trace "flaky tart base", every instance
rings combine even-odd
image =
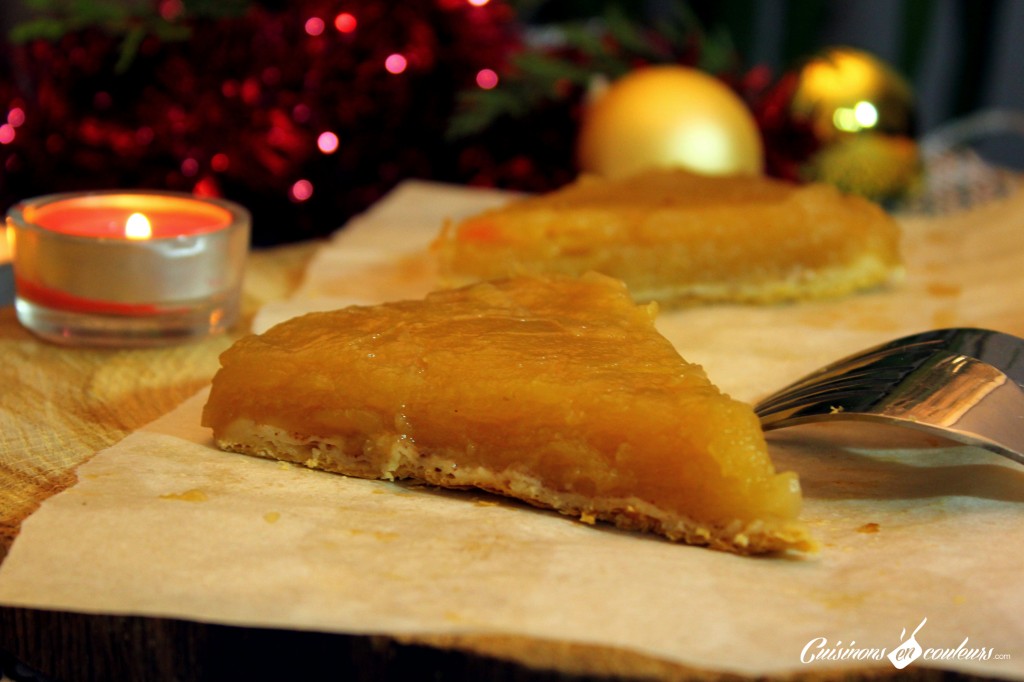
[[[360,478],[388,480],[411,480],[451,489],[477,489],[517,499],[542,508],[552,509],[585,522],[605,521],[625,530],[655,533],[670,540],[744,554],[762,554],[786,549],[811,550],[815,547],[801,523],[773,524],[761,520],[745,521],[734,519],[726,523],[710,524],[682,515],[669,513],[635,496],[601,499],[550,489],[537,479],[514,471],[495,472],[482,467],[462,467],[454,458],[420,452],[414,443],[398,438],[390,438],[390,444],[373,450],[379,454],[352,456],[344,453],[362,449],[362,442],[354,443],[338,437],[317,437],[291,433],[239,419],[216,442],[220,449]]]

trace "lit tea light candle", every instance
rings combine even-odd
[[[12,245],[17,314],[20,323],[41,337],[63,344],[122,346],[157,345],[223,331],[237,321],[242,278],[249,245],[250,215],[245,209],[231,202],[172,193],[115,191],[83,194],[58,194],[22,201],[8,210],[7,223]]]

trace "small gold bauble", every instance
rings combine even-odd
[[[845,47],[833,47],[825,50],[807,61],[798,72],[798,83],[791,102],[791,115],[809,122],[819,140],[826,143],[847,137],[852,133],[866,132],[910,136],[914,127],[914,106],[912,89],[904,79],[883,61],[864,51]]]
[[[754,117],[743,100],[721,81],[696,69],[674,65],[643,66],[612,83],[585,107],[578,139],[578,161],[582,171],[610,177],[627,176],[648,168],[676,166],[707,174],[760,174],[763,168],[763,148],[760,133]]]
[[[880,201],[902,198],[912,192],[919,183],[921,165],[915,137],[915,110],[912,88],[902,77],[885,63],[867,52],[847,47],[830,47],[810,58],[784,78],[761,112],[762,125],[771,150],[770,172],[797,180],[829,182],[846,191]]]

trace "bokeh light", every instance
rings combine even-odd
[[[325,154],[329,154],[333,153],[338,149],[339,143],[339,137],[334,133],[329,131],[325,131],[318,136],[317,143],[319,150]]]
[[[299,103],[293,107],[292,114],[293,119],[298,123],[305,123],[309,121],[312,115],[311,107],[303,103]]]
[[[14,141],[16,134],[15,128],[11,125],[6,123],[0,126],[0,144],[9,144]]]
[[[354,32],[358,24],[356,17],[350,13],[346,12],[341,12],[334,19],[334,25],[337,30],[342,33],[349,33]]]
[[[865,129],[871,129],[877,125],[879,118],[879,114],[875,105],[867,101],[858,101],[854,107],[837,107],[833,113],[833,123],[837,129],[847,132],[855,133]]]
[[[215,180],[210,176],[205,176],[197,181],[193,187],[192,191],[196,196],[207,197],[221,197],[221,192]]]
[[[310,17],[305,23],[305,30],[308,35],[313,36],[319,36],[325,31],[325,22],[320,17]]]
[[[230,166],[230,160],[227,154],[223,153],[215,153],[211,159],[211,168],[216,172],[226,172]]]
[[[479,87],[486,90],[493,89],[498,83],[499,79],[497,73],[491,69],[486,68],[480,70],[476,75],[476,82]]]
[[[309,199],[313,193],[313,185],[308,179],[300,179],[293,184],[290,189],[290,195],[293,200],[297,202],[303,202]]]
[[[386,58],[385,63],[385,67],[387,71],[393,74],[399,74],[405,71],[407,67],[407,59],[402,55],[397,53],[393,53]]]
[[[12,127],[19,127],[25,122],[25,112],[19,107],[14,107],[8,112],[7,121]]]
[[[879,118],[879,114],[877,109],[873,103],[868,101],[859,101],[854,108],[854,115],[859,125],[863,128],[873,128],[878,122]]]

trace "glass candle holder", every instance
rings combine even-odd
[[[40,337],[58,344],[129,347],[162,345],[222,332],[237,321],[246,256],[248,252],[251,217],[246,209],[228,201],[167,192],[106,191],[89,193],[54,194],[22,201],[10,208],[7,215],[8,235],[12,242],[16,313],[21,324]]]

